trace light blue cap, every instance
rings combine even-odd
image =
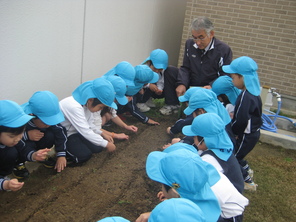
[[[233,74],[239,74],[243,76],[244,78],[244,83],[246,87],[246,88],[251,94],[255,96],[259,96],[261,91],[260,89],[260,85],[258,76],[257,72],[258,68],[257,63],[251,58],[246,56],[242,56],[232,61],[230,65],[226,65],[222,66],[222,70],[226,73]]]
[[[201,108],[205,109],[206,112],[211,113],[215,113],[220,116],[220,118],[224,121],[225,125],[229,124],[231,121],[231,119],[226,109],[217,98],[217,95],[211,90],[203,88],[197,87],[196,92],[195,91],[191,97],[190,97],[188,106],[184,111],[185,115],[189,115],[195,111],[196,109]]]
[[[147,65],[138,65],[134,68],[136,73],[135,80],[135,84],[139,84],[156,83],[158,81],[159,77],[159,75],[151,70]]]
[[[146,61],[150,60],[152,61],[153,65],[156,69],[166,69],[168,65],[168,55],[165,50],[160,49],[156,49],[151,52],[149,57],[142,63],[143,65]]]
[[[221,212],[218,201],[208,182],[209,178],[209,175],[205,166],[201,164],[200,157],[191,151],[185,149],[181,149],[168,153],[157,151],[152,152],[148,155],[146,163],[146,171],[148,176],[153,180],[167,185],[175,189],[179,193],[181,197],[186,198],[192,201],[200,207],[204,214],[208,216],[207,221],[217,221]]]
[[[217,114],[213,113],[206,113],[198,116],[193,119],[192,125],[185,126],[181,129],[183,134],[189,136],[200,136],[204,138],[204,141],[208,149],[213,151],[221,160],[227,161],[231,155],[233,148],[233,144],[228,135],[225,129],[225,125],[221,118]]]
[[[107,217],[96,222],[130,222],[130,221],[122,217],[116,216],[112,216],[114,217]]]
[[[215,167],[211,164],[206,162],[201,159],[196,148],[193,146],[185,143],[179,142],[174,144],[173,144],[162,151],[166,153],[177,151],[175,150],[185,149],[190,151],[194,153],[199,157],[196,158],[201,160],[200,164],[205,166],[209,175],[209,179],[208,182],[210,186],[212,186],[217,183],[220,179],[221,178],[218,172]]]
[[[158,204],[152,211],[148,219],[148,222],[205,222],[208,220],[204,219],[209,215],[207,215],[200,209],[200,207],[191,201],[187,199],[183,198],[172,198],[164,201]]]
[[[38,117],[41,121],[48,125],[55,125],[60,123],[64,121],[64,116],[61,110],[59,105],[59,101],[56,95],[49,91],[36,91],[32,96],[27,103],[23,104],[22,107],[23,108],[25,113],[28,114],[33,114]]]
[[[139,83],[135,83],[135,85],[133,86],[128,86],[127,88],[126,95],[128,96],[132,96],[136,94],[142,89],[143,85],[144,84]]]
[[[115,93],[115,97],[119,104],[123,105],[127,104],[128,100],[125,95],[126,93],[127,87],[125,82],[121,77],[113,75],[108,75],[110,76],[103,76],[103,78],[105,78],[113,85],[116,95]]]
[[[182,102],[188,102],[190,98],[194,93],[198,87],[192,87],[187,90],[186,91],[184,95],[178,97],[179,101]]]
[[[9,100],[0,100],[0,125],[2,126],[14,128],[20,127],[24,125],[33,118],[33,116],[27,115],[23,110],[20,105],[19,106],[16,102]]]
[[[84,82],[73,91],[72,95],[76,101],[82,105],[86,104],[88,99],[92,98],[96,98],[102,102],[103,104],[112,108],[117,109],[117,105],[114,102],[115,96],[115,92],[113,87],[111,83],[107,80],[105,78],[101,77],[91,81]]]
[[[241,90],[240,90],[234,86],[232,81],[231,77],[227,76],[221,76],[218,78],[213,82],[211,90],[216,93],[217,97],[218,96],[222,94],[225,94],[228,98],[231,104],[235,105],[236,100],[238,96],[241,92]]]
[[[185,149],[190,151],[196,154],[198,154],[198,153],[197,149],[193,146],[189,144],[180,142],[176,142],[178,143],[175,143],[171,145],[165,149],[164,148],[163,152],[167,153],[182,149]]]
[[[119,63],[116,66],[110,70],[105,74],[103,75],[117,75],[121,77],[126,83],[126,85],[130,86],[134,86],[135,72],[134,68],[129,62],[123,61]]]

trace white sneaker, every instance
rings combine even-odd
[[[248,172],[249,176],[253,179],[254,175],[254,171],[251,169],[249,169]]]
[[[145,103],[148,107],[153,108],[157,107],[156,106],[153,101],[151,96],[148,101]]]
[[[148,112],[150,110],[150,106],[149,108],[145,103],[138,103],[136,104],[140,111],[143,112]]]
[[[259,186],[253,182],[249,183],[244,182],[244,190],[256,191],[257,190],[257,186]]]
[[[166,115],[171,115],[173,113],[177,113],[180,107],[180,105],[166,105],[164,106],[159,110],[161,114]]]

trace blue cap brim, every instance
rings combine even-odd
[[[127,100],[126,96],[121,96],[123,97],[115,95],[115,97],[117,101],[120,105],[126,105],[128,102],[128,98]]]
[[[153,77],[151,81],[148,82],[150,83],[154,83],[158,82],[159,78],[159,75],[157,73],[153,72]]]
[[[183,112],[184,112],[184,114],[188,115],[192,114],[195,110],[196,109],[193,109],[188,106]]]

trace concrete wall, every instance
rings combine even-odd
[[[154,48],[162,48],[168,52],[170,64],[177,65],[186,6],[186,1],[174,0],[38,0],[0,0],[0,74],[1,88],[0,99],[8,99],[13,100],[21,104],[27,101],[34,92],[40,90],[49,90],[56,94],[60,99],[70,95],[73,90],[82,82],[99,77],[121,61],[128,61],[134,65],[141,63]]]
[[[261,84],[276,88],[280,94],[296,98],[296,56],[296,40],[295,36],[296,32],[296,0],[250,0],[246,1],[242,0],[188,0],[185,18],[179,61],[179,65],[182,64],[184,49],[184,45],[187,38],[192,37],[189,28],[192,20],[197,16],[208,16],[215,25],[215,33],[216,37],[225,42],[232,48],[234,59],[243,55],[252,57],[258,64],[259,68],[258,72]]]

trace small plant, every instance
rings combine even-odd
[[[131,204],[131,202],[129,201],[124,200],[120,200],[119,202],[118,200],[118,204]]]

